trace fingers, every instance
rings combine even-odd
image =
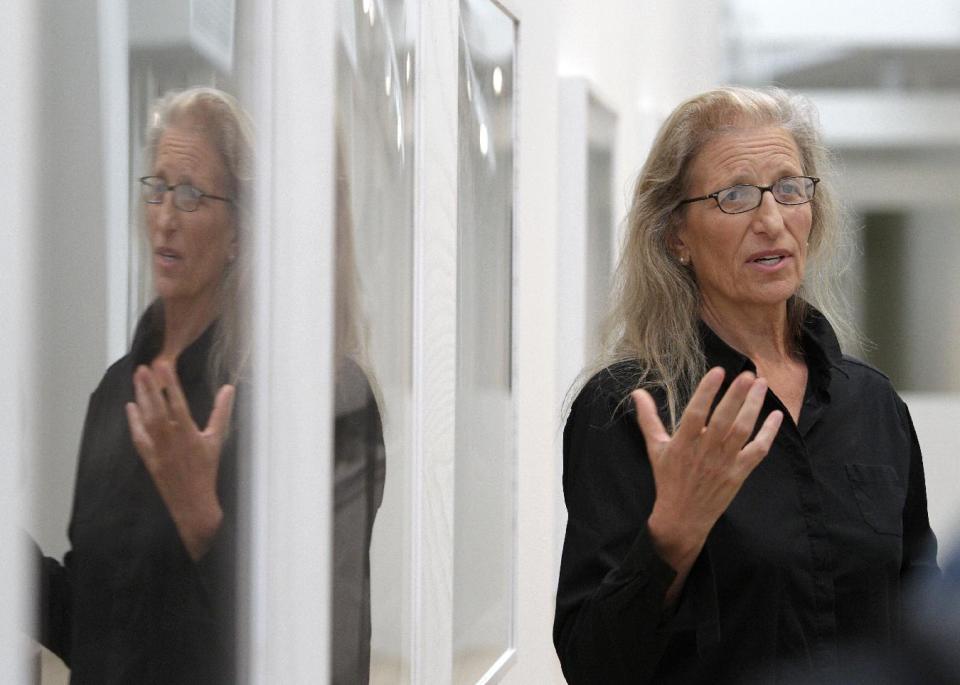
[[[128,423],[132,439],[138,452],[145,461],[149,461],[153,457],[155,446],[153,441],[145,427],[138,405],[133,402],[128,402],[125,406]]]
[[[199,432],[173,366],[166,362],[157,362],[154,371],[145,366],[138,367],[134,374],[135,403],[127,410],[133,435],[134,420],[146,436],[153,431],[163,431],[174,426],[165,422],[171,422],[188,429]],[[217,395],[205,433],[222,438],[228,430],[231,418],[235,389],[230,385],[223,385]]]
[[[217,394],[214,402],[214,406],[204,433],[215,437],[221,442],[228,431],[232,414],[235,394],[235,388],[231,385],[225,385],[220,388]]]
[[[742,448],[749,438],[755,426],[766,396],[767,384],[764,379],[756,378],[752,383],[727,434],[724,438],[724,443],[731,449],[730,454],[734,454]]]
[[[716,444],[721,444],[727,437],[749,393],[755,382],[755,377],[753,373],[747,371],[738,375],[732,382],[713,412],[706,433],[707,439]],[[742,443],[736,447],[738,451]]]
[[[154,374],[148,367],[141,365],[136,370],[134,374],[134,387],[136,403],[139,408],[141,417],[146,427],[156,425],[160,420],[168,418],[167,403],[162,394],[160,385]]]
[[[721,367],[714,367],[707,372],[702,379],[683,413],[675,437],[687,442],[692,442],[698,438],[706,425],[714,398],[722,383],[725,373]]]
[[[166,399],[170,418],[179,424],[196,429],[188,404],[184,395],[174,368],[168,362],[157,362],[157,374],[165,389]]]
[[[784,416],[782,411],[776,410],[769,414],[754,439],[739,452],[739,460],[746,472],[748,475],[766,455],[769,451],[776,435],[782,423]]]
[[[653,445],[667,441],[671,438],[659,417],[655,402],[647,390],[639,389],[632,392],[631,396],[636,407],[637,421],[646,442],[648,454],[653,454]]]

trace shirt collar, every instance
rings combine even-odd
[[[821,363],[828,367],[837,369],[846,375],[842,368],[842,362],[843,356],[838,339],[832,327],[823,314],[811,306],[802,328],[801,347],[805,355],[809,357],[816,356]]]
[[[709,368],[719,366],[723,368],[726,374],[726,378],[730,380],[740,373],[747,370],[755,372],[756,368],[751,360],[725,342],[701,319],[698,324],[705,357]]]
[[[810,384],[813,389],[822,388],[825,392],[829,385],[832,368],[844,373],[841,366],[842,354],[838,340],[827,319],[816,309],[809,307],[809,312],[801,328],[800,349],[811,371]],[[699,329],[704,352],[708,367],[720,366],[725,369],[727,381],[731,381],[740,373],[748,370],[756,373],[756,367],[750,359],[725,343],[705,322],[699,320]]]
[[[155,300],[147,309],[139,320],[131,347],[130,355],[135,368],[142,364],[148,364],[161,352],[163,341],[163,308],[160,300]],[[177,357],[177,371],[181,384],[186,385],[202,378],[206,372],[206,365],[217,324],[216,320],[193,342]]]

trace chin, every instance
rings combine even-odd
[[[164,279],[155,283],[154,291],[156,295],[163,302],[188,301],[195,298],[196,294],[184,286],[184,284],[177,282],[172,282]]]
[[[177,293],[178,289],[176,284],[170,282],[166,279],[156,279],[154,285],[155,295],[162,300],[168,300],[177,297]]]
[[[755,293],[753,297],[749,298],[750,304],[760,306],[773,307],[771,306],[785,305],[797,292],[797,288],[784,288],[781,290],[770,291]]]

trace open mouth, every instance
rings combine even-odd
[[[165,249],[159,249],[155,251],[155,254],[163,260],[168,261],[178,260],[182,257],[179,253],[173,250]]]
[[[753,260],[756,263],[767,266],[774,266],[780,263],[786,257],[781,255],[782,256],[774,256],[764,257]]]

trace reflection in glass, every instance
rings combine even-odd
[[[235,399],[246,395],[248,340],[245,320],[248,273],[244,236],[252,169],[252,125],[235,100],[224,92],[203,87],[167,95],[150,109],[144,172],[167,181],[187,179],[229,201],[201,199],[192,212],[178,208],[169,189],[159,204],[137,203],[145,222],[145,246],[150,255],[155,297],[138,322],[129,353],[110,367],[90,399],[80,446],[69,533],[70,550],[61,561],[35,553],[39,579],[39,640],[70,667],[73,681],[103,683],[138,682],[233,683],[234,639],[237,454],[239,422],[233,420]]]
[[[228,85],[236,76],[232,67],[235,1],[203,3],[224,13],[190,12],[190,0],[162,4],[137,2],[41,4],[50,39],[40,46],[45,139],[41,165],[47,186],[60,188],[59,202],[44,202],[45,243],[59,246],[41,255],[38,269],[44,345],[39,354],[38,413],[44,417],[43,440],[34,468],[35,518],[27,527],[48,558],[38,562],[41,632],[45,642],[65,659],[76,682],[232,682],[235,483],[239,434],[243,423],[238,403],[229,422],[223,419],[231,391],[213,409],[220,386],[238,383],[236,398],[245,399],[245,326],[241,325],[246,254],[234,237],[242,234],[251,164],[250,124],[236,102],[219,90],[154,107],[162,94],[194,85]],[[149,441],[157,410],[180,413],[179,429],[214,427],[196,463],[207,467],[181,481],[204,494],[171,487],[162,440]],[[182,176],[170,154],[172,130],[181,132],[179,148],[194,156],[191,183],[232,202],[201,201],[193,213],[180,212],[169,199],[148,209],[141,200],[139,176]],[[46,682],[60,682],[71,675],[47,652],[39,676]],[[159,393],[134,388],[134,371],[147,364]],[[78,185],[47,174],[50,167],[88,180]],[[130,238],[118,243],[108,224]],[[177,404],[176,386],[183,392],[184,405]],[[223,136],[234,142],[226,151]]]
[[[514,459],[511,339],[512,310],[511,293],[513,222],[514,94],[515,22],[490,0],[461,1],[458,206],[458,299],[453,632],[455,682],[476,682],[512,644],[514,511]]]
[[[413,133],[416,7],[402,0],[341,0],[338,6],[337,97],[337,149],[336,310],[337,370],[335,458],[333,681],[341,683],[374,682],[409,682],[409,578],[411,539],[410,447],[413,261]]]

